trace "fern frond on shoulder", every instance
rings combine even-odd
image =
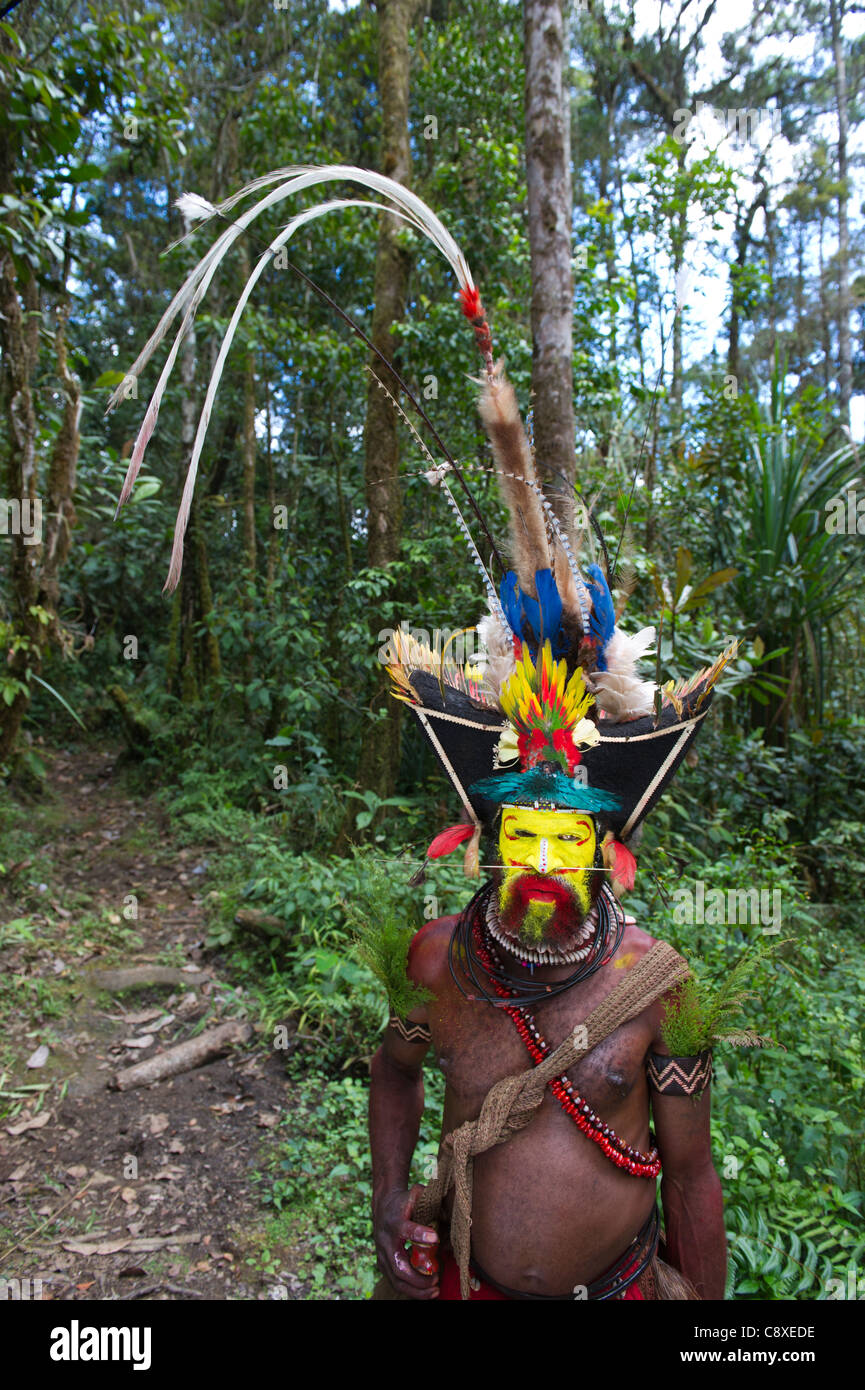
[[[767,943],[740,957],[724,980],[713,983],[699,973],[692,958],[688,960],[693,973],[676,990],[665,1008],[661,1029],[663,1042],[673,1056],[695,1056],[720,1041],[740,1046],[777,1046],[771,1038],[763,1037],[751,1028],[736,1024],[744,1003],[757,995],[755,991],[746,987],[757,966],[784,942]]]
[[[366,889],[356,901],[344,904],[346,918],[353,934],[353,952],[357,959],[367,967],[380,983],[386,993],[391,1014],[405,1019],[412,1010],[426,1004],[432,997],[429,991],[413,983],[407,975],[408,951],[414,935],[414,927],[406,924],[403,910],[397,902],[389,877],[379,865],[371,865]]]

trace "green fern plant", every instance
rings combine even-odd
[[[740,957],[724,980],[716,984],[700,976],[692,960],[688,960],[693,973],[676,989],[673,1000],[666,1005],[661,1026],[663,1040],[672,1056],[695,1056],[719,1041],[741,1046],[775,1046],[773,1040],[758,1034],[753,1029],[733,1026],[746,1000],[755,996],[755,991],[746,987],[755,970],[782,942],[767,943]]]
[[[855,1264],[862,1247],[861,1241],[857,1244],[842,1225],[820,1218],[803,1217],[801,1210],[786,1214],[775,1209],[770,1213],[771,1228],[763,1211],[738,1207],[727,1210],[728,1262],[727,1297],[771,1299],[827,1298],[832,1280],[845,1279],[848,1267]]]
[[[353,902],[343,902],[347,923],[352,932],[354,954],[376,977],[385,990],[391,1014],[405,1018],[413,1008],[420,1007],[432,998],[430,992],[414,984],[407,976],[408,949],[414,934],[412,927],[406,925],[405,916],[397,900],[391,880],[380,864],[370,860],[366,883]]]
[[[803,1240],[813,1244],[819,1256],[828,1257],[836,1268],[843,1263],[859,1267],[865,1254],[865,1240],[848,1226],[837,1220],[824,1216],[794,1210],[780,1210],[773,1213],[773,1219],[777,1225],[794,1232]]]

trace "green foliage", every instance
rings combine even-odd
[[[77,3],[66,13],[62,43],[52,28],[51,17],[36,16],[35,25],[22,24],[26,39],[10,23],[0,25],[0,128],[7,157],[15,158],[15,192],[4,191],[0,240],[18,260],[44,272],[63,260],[63,236],[68,233],[80,239],[92,233],[90,211],[76,193],[86,194],[89,185],[105,176],[102,160],[87,157],[92,153],[97,121],[104,141],[113,128],[118,141],[131,130],[154,146],[166,138],[176,154],[181,147],[177,137],[178,109],[172,62],[159,29],[138,11],[124,16],[99,4]],[[150,86],[147,113],[136,94],[136,76],[147,69]]]
[[[296,1101],[276,1133],[277,1143],[265,1170],[255,1174],[265,1208],[278,1214],[263,1238],[265,1249],[248,1262],[260,1264],[269,1262],[277,1279],[280,1263],[287,1263],[285,1245],[291,1246],[291,1267],[296,1275],[310,1284],[310,1298],[367,1298],[376,1279],[371,1220],[372,1193],[367,1122],[367,1082],[345,1077],[335,1078],[320,1069],[292,1067],[289,1074]],[[430,1077],[428,1104],[422,1123],[411,1181],[428,1181],[438,1145],[438,1127],[443,1095],[441,1077]]]
[[[728,471],[721,484],[724,504],[718,511],[719,538],[741,573],[736,585],[738,606],[766,652],[771,653],[779,690],[752,693],[765,710],[765,723],[769,729],[791,711],[800,725],[809,728],[822,722],[833,627],[849,603],[861,556],[857,538],[835,535],[828,529],[827,506],[851,484],[859,471],[851,444],[830,450],[825,439],[815,439],[809,419],[795,412],[785,387],[786,369],[778,366],[773,376],[768,407],[750,399],[746,403],[748,459],[738,470]]]
[[[766,1045],[770,1040],[740,1026],[731,1031],[745,1001],[755,996],[755,991],[744,988],[759,965],[780,943],[767,943],[738,959],[724,980],[714,983],[707,980],[700,974],[693,958],[689,960],[692,972],[690,977],[677,987],[675,1000],[665,1006],[662,1024],[662,1038],[673,1056],[693,1056],[721,1042],[752,1046]]]
[[[277,1135],[278,1144],[265,1172],[257,1174],[263,1203],[282,1217],[276,1229],[283,1243],[289,1238],[294,1251],[293,1268],[297,1276],[311,1282],[312,1297],[333,1298],[333,1289],[346,1298],[368,1297],[373,1282],[370,1262],[359,1263],[354,1252],[371,1244],[371,1187],[366,1126],[366,1089],[362,1082],[347,1077],[334,1081],[321,1071],[303,1075],[301,1097]]]
[[[728,1213],[728,1269],[727,1298],[765,1300],[836,1297],[839,1283],[844,1290],[840,1297],[847,1297],[847,1269],[858,1271],[865,1248],[865,1239],[855,1240],[842,1218],[819,1218],[809,1203],[775,1214],[771,1229],[764,1212],[749,1213],[738,1207]]]
[[[408,941],[420,920],[419,894],[407,884],[414,864],[409,859],[382,859],[379,851],[357,848],[347,855],[319,856],[308,851],[294,851],[286,841],[284,816],[263,821],[228,804],[199,811],[197,798],[177,801],[172,808],[182,839],[208,843],[214,848],[211,877],[209,942],[231,952],[232,964],[254,998],[266,1032],[287,1021],[301,1049],[314,1043],[317,1052],[342,1068],[369,1054],[373,1039],[389,1017],[380,984],[388,982],[403,1004],[415,997],[408,979],[399,980],[398,956],[402,952],[403,968]],[[264,942],[251,941],[232,920],[239,906],[254,906],[282,920],[285,932]],[[355,953],[359,933],[366,949]],[[384,932],[377,930],[381,911]]]
[[[696,813],[689,809],[687,829],[676,830],[676,816],[667,805],[645,836],[638,880],[661,868],[660,890],[627,900],[642,926],[702,961],[706,976],[742,988],[735,967],[759,965],[749,1020],[760,1033],[770,1033],[776,1047],[719,1049],[714,1055],[713,1152],[724,1190],[726,1221],[730,1237],[730,1297],[789,1298],[790,1280],[810,1279],[796,1297],[826,1297],[826,1278],[844,1278],[853,1252],[865,1236],[861,1202],[865,1163],[865,1069],[863,1065],[861,1001],[865,987],[865,942],[859,917],[846,925],[807,900],[799,881],[797,845],[762,830],[750,837],[729,832],[720,816],[707,823],[702,847],[695,836]],[[667,891],[683,887],[692,892],[697,882],[725,894],[756,885],[780,898],[782,940],[768,950],[762,922],[715,923],[678,920]],[[701,1040],[670,1037],[669,1047]],[[818,1262],[804,1242],[807,1237],[818,1251]],[[704,799],[698,814],[707,817]],[[794,1233],[803,1241],[796,1250]]]
[[[346,920],[356,933],[355,951],[358,958],[370,969],[385,990],[391,1014],[403,1018],[413,1009],[427,1002],[431,997],[428,991],[417,986],[407,976],[408,949],[413,935],[411,928],[406,925],[401,902],[395,902],[392,879],[380,864],[370,863],[362,890],[354,901],[345,904]]]

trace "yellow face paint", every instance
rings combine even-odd
[[[597,839],[594,823],[589,814],[568,810],[539,810],[529,807],[504,806],[502,813],[499,836],[499,851],[504,870],[501,894],[503,904],[507,903],[513,883],[529,874],[547,875],[565,878],[584,912],[588,912],[590,904],[590,875],[595,862]],[[544,919],[552,914],[556,905],[539,896],[531,914],[531,936],[540,938],[543,933]]]

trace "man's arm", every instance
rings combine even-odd
[[[413,1009],[408,1019],[398,1020],[399,1027],[388,1025],[381,1045],[372,1060],[369,1102],[369,1123],[373,1185],[373,1220],[379,1266],[399,1293],[425,1300],[439,1295],[437,1277],[420,1273],[413,1268],[404,1244],[408,1241],[434,1247],[438,1239],[435,1230],[410,1221],[414,1194],[408,1190],[409,1173],[424,1105],[423,1064],[429,1043],[425,1008]]]
[[[650,1090],[657,1142],[663,1167],[661,1193],[664,1216],[666,1252],[669,1260],[694,1286],[701,1299],[723,1300],[726,1276],[726,1242],[721,1184],[711,1158],[710,1128],[711,1086],[707,1087],[695,1097],[662,1094]],[[663,1045],[658,1043],[655,1050],[660,1052]]]

